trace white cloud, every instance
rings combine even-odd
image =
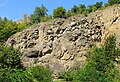
[[[8,1],[9,0],[4,0],[6,1],[0,2],[0,7],[3,7],[7,5]]]

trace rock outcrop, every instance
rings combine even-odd
[[[17,33],[9,38],[6,43],[7,44],[11,45],[15,48],[20,49],[23,54],[21,60],[25,68],[26,67],[38,65],[42,65],[47,67],[52,70],[55,76],[55,77],[59,76],[59,73],[64,70],[74,69],[74,68],[83,66],[84,63],[86,59],[86,58],[87,53],[85,52],[95,44],[99,44],[100,42],[104,41],[104,39],[110,32],[110,28],[116,27],[120,29],[120,7],[118,6],[114,6],[112,7],[107,8],[104,10],[100,10],[96,12],[90,14],[86,17],[81,15],[71,17],[67,19],[55,19],[49,22],[42,23],[37,25],[34,25],[26,29],[21,32]],[[119,44],[120,40],[119,38],[120,34],[119,33],[117,37],[118,37],[117,41]],[[119,30],[115,30],[114,33],[117,33],[118,31]]]

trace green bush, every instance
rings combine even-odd
[[[62,79],[66,80],[67,81],[71,81],[75,78],[78,71],[79,70],[69,70],[61,73],[59,78]]]
[[[0,43],[0,68],[21,68],[22,66],[20,60],[21,55],[22,55],[19,51],[19,50],[12,48],[14,47],[8,46],[3,45],[5,44]]]
[[[5,82],[35,82],[32,80],[34,80],[30,72],[25,71],[21,69],[0,69],[0,81]]]
[[[61,77],[63,78],[70,81],[75,82],[120,82],[120,75],[118,70],[114,64],[115,59],[119,54],[119,52],[120,54],[119,49],[116,48],[116,45],[115,40],[116,40],[115,36],[112,35],[110,36],[106,39],[106,41],[102,47],[98,48],[95,46],[91,49],[89,50],[87,62],[82,69],[76,70],[76,72],[69,72],[68,74],[66,73]]]
[[[12,35],[22,30],[23,29],[24,29],[30,26],[32,24],[26,24],[22,23],[16,24],[18,23],[11,21],[13,20],[9,20],[5,17],[3,20],[0,16],[0,42],[4,42],[5,41]]]
[[[66,11],[63,7],[59,6],[61,7],[56,7],[58,8],[54,9],[53,13],[53,17],[56,18],[66,18]]]
[[[111,4],[109,5],[120,4],[120,0],[108,0],[108,4],[109,3]]]
[[[41,22],[48,22],[46,21],[52,20],[52,16],[47,16],[39,18],[41,19]]]
[[[36,67],[35,67],[28,69],[24,70],[20,69],[0,69],[0,81],[5,82],[51,82],[52,81],[51,78],[51,74],[48,69],[38,66]]]
[[[52,81],[51,76],[51,72],[47,69],[41,66],[38,66],[31,68],[28,70],[32,75],[34,78],[36,82],[51,82]]]

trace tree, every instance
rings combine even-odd
[[[115,58],[119,55],[120,51],[116,48],[115,38],[116,40],[115,36],[112,35],[110,36],[106,39],[106,41],[102,47],[101,48],[97,48],[96,46],[92,48],[89,52],[88,61],[84,67],[78,72],[77,71],[78,75],[73,79],[74,81],[72,82],[120,82],[120,76],[119,72],[115,66],[114,64]]]
[[[3,20],[5,23],[9,20],[5,17],[4,16]]]
[[[52,18],[51,14],[50,16],[41,17],[41,22],[46,22],[52,19]]]
[[[48,9],[43,5],[40,7],[36,7],[34,13],[34,14],[39,16],[40,17],[45,17],[47,15]]]
[[[79,7],[75,5],[74,5],[72,9],[71,10],[72,13],[74,14],[78,14],[79,11]]]
[[[85,5],[84,4],[80,4],[79,7],[79,13],[82,14],[87,14],[87,10]]]
[[[5,69],[0,69],[0,81],[5,82],[52,82],[51,72],[47,69],[43,67],[39,66],[37,66],[35,67],[27,68],[26,70],[24,69],[25,70],[21,69],[11,69],[7,68]]]
[[[22,19],[22,24],[28,25],[27,24],[28,20],[27,14],[22,15],[24,16],[23,21]]]
[[[102,7],[103,3],[104,2],[96,2],[95,6],[98,10],[99,9]]]
[[[30,15],[30,19],[33,24],[35,23],[37,23],[35,24],[40,23],[40,17],[38,15],[32,14]]]
[[[115,61],[116,57],[118,57],[120,53],[120,51],[117,47],[116,49],[116,45],[115,41],[116,39],[114,35],[110,35],[106,40],[104,44],[100,47],[97,47],[95,46],[89,50],[86,63],[81,69],[79,68],[72,70],[72,71],[70,70],[64,73],[62,73],[60,77],[63,79],[67,80],[65,81],[76,82],[120,82],[120,73],[116,66],[115,65]]]
[[[110,6],[110,3],[108,2],[104,4],[104,7],[106,7]]]
[[[49,14],[47,14],[48,10],[43,4],[41,8],[42,11],[41,16],[44,17],[47,15]]]
[[[36,7],[34,13],[30,15],[30,19],[32,23],[40,23],[40,21],[41,19],[39,18],[44,17],[47,15],[48,9],[43,5],[40,7]]]
[[[111,4],[109,5],[120,4],[120,0],[108,0],[108,4],[109,3]]]
[[[95,12],[97,9],[95,5],[90,5],[88,8],[88,13]]]
[[[11,68],[9,69],[13,68],[17,69],[15,68],[21,68],[22,67],[20,59],[22,55],[19,50],[12,48],[14,47],[8,46],[3,45],[5,44],[0,43],[0,68]]]
[[[57,8],[53,11],[53,17],[56,18],[66,18],[66,10],[62,7],[61,6]]]
[[[68,17],[72,16],[71,11],[69,9],[66,14],[67,18]]]

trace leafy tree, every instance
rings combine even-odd
[[[120,4],[120,0],[108,0],[108,2],[110,5],[119,4]]]
[[[24,22],[20,23],[14,22],[12,20],[8,20],[5,16],[3,19],[0,17],[0,42],[2,42],[6,41],[9,37],[17,32],[21,31],[21,30],[26,28],[30,26],[32,24],[27,23],[29,24],[25,24]]]
[[[46,22],[52,19],[52,16],[44,16],[46,17],[41,17],[41,22]]]
[[[20,54],[19,50],[13,49],[13,47],[7,46],[3,45],[5,44],[0,43],[0,68],[21,68],[22,66],[20,61],[21,53]]]
[[[74,82],[79,82],[77,81],[86,82],[118,82],[120,81],[119,77],[120,77],[119,73],[114,64],[115,63],[113,63],[116,57],[117,55],[118,57],[119,52],[117,48],[116,50],[115,36],[112,35],[110,36],[106,39],[106,41],[102,47],[100,48],[95,47],[90,50],[89,55],[88,62],[85,66],[79,73],[80,73],[79,76],[74,79]]]
[[[3,20],[5,23],[9,20],[5,17],[4,16]]]
[[[42,4],[41,11],[42,11],[41,16],[44,17],[47,15],[48,9],[43,5]]]
[[[34,13],[36,15],[40,17],[44,17],[47,13],[47,9],[42,5],[42,7],[36,7]]]
[[[110,2],[109,4],[108,2],[104,4],[104,7],[106,7],[110,6]]]
[[[87,14],[87,10],[85,5],[84,4],[80,4],[79,7],[79,13],[82,14]]]
[[[5,69],[0,69],[0,81],[5,82],[51,82],[52,81],[51,76],[51,74],[49,70],[43,67],[39,66],[36,67],[30,68],[29,68],[25,70],[21,69],[7,69],[9,68]]]
[[[19,69],[10,69],[6,68],[8,69],[0,69],[0,81],[5,82],[35,82],[33,77],[32,77],[31,73],[25,70]]]
[[[36,7],[34,13],[30,15],[30,19],[32,23],[40,23],[41,17],[45,17],[47,14],[48,10],[43,4],[42,7]]]
[[[40,23],[40,17],[34,14],[31,14],[30,17],[30,19],[33,24],[36,23]]]
[[[70,10],[69,9],[66,13],[66,17],[68,17],[72,16],[72,14]]]
[[[38,66],[31,68],[26,71],[29,71],[31,73],[34,78],[36,82],[51,82],[52,81],[51,76],[51,72],[47,69],[43,67],[39,66]]]
[[[71,10],[72,13],[74,14],[78,14],[79,11],[79,7],[75,5],[74,5],[72,9]]]
[[[66,18],[66,10],[62,7],[61,6],[57,8],[53,11],[53,17],[56,18]]]
[[[7,40],[7,38],[8,38],[15,33],[20,31],[22,28],[18,28],[18,27],[17,23],[12,21],[13,20],[8,20],[4,19],[1,21],[0,28],[0,42],[3,41]]]
[[[98,48],[95,46],[91,49],[90,49],[87,61],[85,65],[82,69],[79,69],[71,71],[66,72],[60,77],[67,80],[65,81],[80,82],[120,82],[120,76],[119,72],[117,68],[114,64],[115,58],[119,55],[120,51],[120,50],[116,48],[116,44],[115,41],[116,39],[114,35],[112,35],[108,37],[105,42],[103,46],[102,44],[102,46]]]
[[[23,21],[22,19],[22,24],[25,25],[29,24],[28,23],[28,18],[27,14],[22,15],[24,16]]]
[[[95,12],[97,9],[95,5],[90,5],[88,8],[88,13]]]
[[[103,3],[104,2],[96,2],[95,6],[98,10],[99,9],[102,7]]]

